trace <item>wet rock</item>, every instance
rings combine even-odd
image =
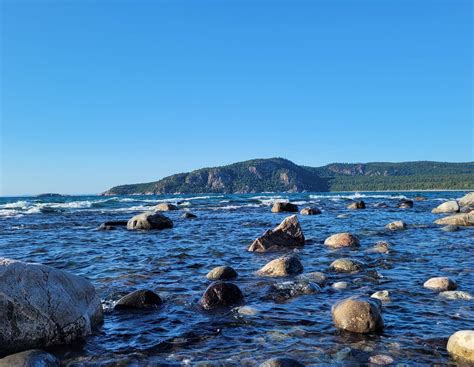
[[[13,354],[0,359],[0,367],[59,367],[60,363],[58,359],[53,355],[44,351],[37,349],[33,349],[22,352]]]
[[[298,208],[297,205],[287,202],[275,202],[272,207],[271,211],[274,213],[287,212],[298,212]]]
[[[363,297],[350,297],[339,302],[332,307],[332,315],[335,326],[340,329],[356,333],[369,333],[383,330],[384,324],[381,312],[381,306],[380,301],[371,298]]]
[[[386,225],[386,228],[393,231],[398,230],[403,230],[407,227],[405,222],[401,221],[395,221]]]
[[[353,209],[351,210],[358,209],[365,209],[366,207],[365,202],[363,201],[356,201],[354,202],[353,202],[347,206],[347,209]]]
[[[459,231],[459,227],[457,226],[452,225],[448,225],[443,227],[442,226],[441,230],[447,232],[454,232]]]
[[[307,208],[303,208],[300,213],[302,215],[316,215],[321,214],[321,211],[317,208],[305,207]]]
[[[348,282],[342,281],[338,282],[337,282],[333,284],[332,283],[332,288],[338,290],[340,290],[347,289],[349,285]]]
[[[117,228],[115,227],[123,226],[127,226],[127,221],[117,220],[119,221],[107,221],[101,224],[98,228],[98,230],[112,230]]]
[[[470,293],[463,291],[443,291],[439,293],[439,296],[449,300],[470,300],[474,299],[474,298]]]
[[[102,323],[103,315],[101,301],[91,283],[83,278],[48,266],[0,258],[0,343],[3,353],[11,353],[23,350],[70,343],[83,338],[91,333],[93,328]]]
[[[137,290],[123,297],[117,301],[114,307],[115,310],[143,309],[147,309],[154,308],[161,306],[163,302],[159,295],[150,290]]]
[[[460,213],[469,213],[474,211],[474,206],[464,206],[460,207]]]
[[[474,215],[473,211],[468,213],[463,213],[452,215],[447,217],[441,218],[435,221],[435,224],[443,225],[464,226],[473,226],[474,224]]]
[[[97,229],[97,230],[102,231],[115,230],[116,228],[115,226],[107,225],[104,223],[102,223]]]
[[[370,297],[373,298],[377,299],[383,302],[389,302],[391,301],[390,296],[390,294],[388,290],[381,290],[383,291],[378,291],[372,294]]]
[[[305,238],[296,214],[284,219],[277,227],[272,230],[266,231],[263,236],[259,237],[249,247],[248,251],[264,252],[281,250],[283,248],[303,246],[305,242]]]
[[[459,200],[459,205],[463,207],[464,206],[474,206],[474,192],[470,192],[464,196]]]
[[[278,358],[274,358],[267,360],[259,365],[259,367],[304,367],[304,365],[296,360],[290,358],[286,358],[276,357]]]
[[[390,356],[388,355],[379,354],[377,355],[371,356],[369,359],[369,363],[375,365],[389,365],[394,363],[394,359]]]
[[[422,196],[416,196],[414,199],[414,201],[426,201],[427,199],[426,197]]]
[[[270,298],[278,302],[282,302],[295,297],[303,295],[316,294],[320,292],[321,290],[317,284],[304,280],[300,279],[295,281],[290,281],[273,284],[270,288]]]
[[[432,213],[438,214],[439,213],[455,213],[459,212],[460,208],[460,207],[457,201],[453,200],[449,201],[448,201],[441,204],[437,207],[432,210]]]
[[[302,273],[303,267],[298,257],[293,255],[288,256],[283,256],[273,260],[268,263],[257,272],[258,275],[263,276],[275,277],[284,276],[296,275]]]
[[[363,266],[361,262],[347,258],[339,258],[341,259],[337,259],[330,264],[330,268],[335,271],[338,272],[356,272],[361,270]]]
[[[332,235],[325,240],[324,244],[333,248],[350,247],[354,247],[359,246],[360,242],[358,238],[354,235],[350,233],[344,232],[346,233],[340,233]]]
[[[447,277],[433,277],[435,278],[431,278],[425,282],[423,286],[426,288],[436,291],[443,291],[454,290],[458,287],[457,286],[456,282],[451,279]]]
[[[180,209],[176,206],[172,204],[168,203],[161,203],[155,206],[155,208],[156,211],[170,211],[176,210]]]
[[[320,272],[312,272],[310,273],[306,273],[301,275],[300,278],[303,279],[309,280],[313,282],[314,282],[321,287],[322,287],[326,284],[327,278],[327,277],[324,273]]]
[[[209,310],[222,307],[227,307],[237,305],[242,302],[244,298],[242,293],[238,286],[232,283],[228,282],[223,282],[219,281],[212,284],[207,288],[200,301],[201,306],[205,309]]]
[[[470,362],[474,362],[474,330],[463,330],[459,331],[450,336],[447,345],[447,350],[453,357]]]
[[[127,229],[132,230],[139,230],[162,229],[173,228],[173,222],[167,217],[161,214],[157,213],[150,212],[146,212],[135,216],[130,219],[127,224]]]
[[[370,250],[370,252],[380,253],[384,253],[385,254],[389,252],[391,244],[385,241],[378,241]]]
[[[194,219],[198,217],[194,214],[190,212],[185,212],[181,217],[184,219]]]
[[[412,208],[414,204],[412,200],[406,199],[401,199],[397,205],[398,208]]]
[[[206,276],[207,279],[212,280],[229,280],[236,279],[238,275],[237,273],[232,267],[228,266],[220,266],[213,268]]]

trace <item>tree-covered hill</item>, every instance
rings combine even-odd
[[[474,162],[460,163],[431,162],[427,161],[396,163],[381,162],[361,164],[334,163],[321,167],[312,167],[300,166],[288,160],[280,158],[256,159],[213,168],[205,168],[186,173],[175,174],[154,182],[116,186],[105,192],[104,195],[157,194],[190,193],[254,193],[258,192],[345,191],[400,190],[420,190],[453,189],[465,190],[474,188]]]

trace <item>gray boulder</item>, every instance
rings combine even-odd
[[[4,352],[15,352],[29,349],[69,343],[89,335],[96,326],[102,322],[103,316],[101,301],[96,293],[93,285],[84,278],[44,265],[0,258],[0,343]]]
[[[173,222],[167,217],[161,214],[152,212],[146,212],[135,216],[130,219],[127,224],[127,229],[132,230],[139,230],[162,229],[173,228]]]
[[[275,229],[266,231],[263,236],[256,239],[249,247],[248,251],[262,252],[273,251],[277,251],[283,248],[302,246],[305,244],[305,238],[296,214],[284,219]]]
[[[457,201],[453,200],[442,203],[438,206],[432,210],[432,213],[438,214],[439,213],[455,213],[459,212],[460,208],[460,207]]]

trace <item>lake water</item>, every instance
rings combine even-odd
[[[465,192],[448,192],[392,193],[311,193],[289,194],[144,196],[114,197],[89,196],[41,198],[0,198],[0,256],[50,265],[88,278],[96,287],[106,310],[102,328],[82,342],[70,346],[50,349],[67,365],[182,366],[255,366],[274,355],[292,357],[308,365],[366,365],[371,355],[388,354],[399,364],[455,364],[445,350],[447,339],[454,331],[474,328],[474,301],[445,299],[423,287],[424,281],[433,276],[449,276],[457,282],[460,290],[474,293],[474,228],[463,228],[456,232],[444,232],[432,222],[439,217],[430,211],[445,200],[460,198]],[[288,199],[300,207],[315,206],[323,210],[321,215],[298,217],[308,242],[303,248],[284,252],[259,254],[245,251],[253,239],[280,223],[288,214],[272,214],[269,208],[274,201]],[[331,306],[340,299],[354,295],[369,295],[378,290],[390,290],[391,302],[383,304],[384,333],[368,335],[349,334],[335,329],[331,317]],[[286,300],[274,296],[271,285],[292,279],[274,279],[258,277],[255,272],[270,260],[287,252],[298,253],[305,273],[320,271],[327,275],[328,283],[319,294],[299,295]],[[205,276],[213,267],[224,264],[233,266],[240,275],[235,282],[245,295],[245,304],[257,311],[246,316],[236,310],[208,312],[199,308],[198,301],[209,283]],[[174,221],[174,229],[159,231],[128,231],[124,228],[108,231],[96,231],[97,226],[107,220],[125,220],[161,202],[179,203],[180,210],[164,213]],[[152,289],[166,299],[163,307],[154,311],[122,313],[112,311],[112,304],[127,292],[143,288]],[[322,243],[330,234],[347,231],[356,234],[362,242],[358,249],[329,249]],[[366,263],[364,270],[355,274],[340,274],[329,271],[329,264],[339,257],[349,257]],[[388,254],[367,252],[376,242],[384,240],[393,244]],[[401,198],[427,197],[426,201],[415,201],[413,209],[400,209],[395,206]],[[404,220],[409,228],[403,231],[388,231],[383,227],[394,220]],[[346,210],[351,199],[365,200],[366,210]],[[330,284],[345,280],[350,286],[343,290],[334,290]],[[199,217],[193,220],[180,218],[186,209]],[[389,208],[377,208],[373,205],[383,201]],[[347,218],[337,218],[341,214],[349,214]]]

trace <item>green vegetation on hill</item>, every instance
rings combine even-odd
[[[186,173],[175,174],[154,182],[116,186],[105,192],[104,195],[157,194],[190,193],[238,193],[281,192],[288,191],[292,192],[311,191],[315,192],[334,191],[418,190],[454,189],[465,190],[474,189],[474,162],[462,163],[426,162],[384,163],[351,164],[337,163],[315,168],[311,167],[299,166],[288,160],[280,158],[270,159],[257,159],[214,168],[205,168]]]

